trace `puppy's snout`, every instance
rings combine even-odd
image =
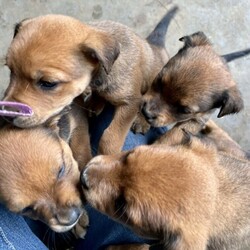
[[[81,183],[83,188],[87,190],[89,189],[88,177],[87,173],[87,169],[83,170],[85,171],[82,171],[80,179]]]
[[[81,214],[81,213],[80,209],[76,207],[71,207],[73,208],[65,209],[64,209],[60,211],[56,214],[56,217],[59,223],[66,226],[69,226],[73,224],[77,221]]]
[[[148,106],[147,102],[144,102],[141,108],[141,112],[147,120],[150,120],[148,121],[156,119],[157,116],[148,110]]]

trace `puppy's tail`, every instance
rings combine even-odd
[[[236,59],[246,56],[246,55],[250,54],[250,49],[246,49],[244,50],[235,52],[223,55],[221,56],[227,61],[225,62],[230,62]]]
[[[157,25],[154,30],[150,33],[148,37],[146,38],[149,43],[156,46],[165,48],[165,36],[167,32],[169,25],[171,21],[179,9],[177,6],[175,6],[169,10]]]

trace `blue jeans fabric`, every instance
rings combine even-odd
[[[148,241],[135,235],[131,230],[108,217],[100,213],[88,205],[85,205],[89,215],[90,224],[85,239],[76,241],[75,249],[78,250],[82,249],[89,250],[100,250],[105,249],[105,247],[109,245],[135,243],[144,243]],[[25,221],[22,217],[9,212],[2,206],[0,206],[0,249],[3,250],[15,249],[19,250],[42,250],[47,248],[43,244],[30,229]],[[113,107],[107,106],[101,114],[97,117],[92,118],[90,122],[90,136],[93,155],[96,155],[98,147],[99,140],[105,128],[108,126],[112,119],[113,115]],[[124,150],[128,150],[140,145],[147,144],[151,144],[156,138],[165,133],[168,129],[164,128],[151,128],[149,132],[145,135],[139,134],[134,134],[130,131],[127,136],[123,149]],[[42,239],[44,238],[42,235],[46,234],[46,229],[44,232],[44,225],[38,222],[27,220],[34,232]]]
[[[20,216],[10,212],[2,205],[0,203],[0,249],[3,250],[45,250],[47,249],[43,243],[34,235],[29,227],[25,222],[24,218]]]

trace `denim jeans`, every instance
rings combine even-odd
[[[3,250],[43,250],[47,249],[43,243],[35,236],[29,227],[26,223],[23,217],[20,216],[10,212],[2,205],[0,203],[0,249]]]
[[[6,250],[13,249],[20,250],[41,250],[46,249],[45,245],[41,242],[48,229],[42,223],[29,220],[25,220],[20,216],[7,211],[3,206],[0,206],[0,250]],[[80,250],[80,249],[89,250],[101,250],[110,245],[130,243],[144,243],[148,241],[137,236],[129,229],[123,225],[116,222],[87,205],[86,208],[89,215],[90,225],[84,240],[77,240],[75,243],[75,249]],[[107,106],[102,114],[92,119],[90,122],[90,134],[92,150],[93,154],[96,155],[99,140],[104,130],[109,124],[112,119],[113,113],[113,107]],[[148,144],[152,143],[159,136],[168,130],[165,128],[151,128],[149,132],[145,135],[139,134],[134,134],[130,131],[127,136],[123,149],[124,150],[131,149],[139,145]],[[32,228],[33,232],[30,230],[29,226]],[[28,221],[29,227],[26,222],[26,221]]]

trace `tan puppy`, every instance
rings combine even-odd
[[[18,117],[13,121],[16,126],[25,128],[44,123],[52,116],[60,112],[63,108],[71,103],[74,98],[82,93],[90,83],[93,93],[93,98],[97,97],[109,102],[116,107],[114,118],[111,124],[105,131],[100,143],[100,153],[110,153],[120,151],[126,135],[139,111],[140,98],[147,90],[155,77],[167,60],[167,56],[164,46],[164,38],[169,23],[177,8],[176,6],[166,15],[146,40],[141,38],[130,29],[124,25],[110,21],[103,21],[89,24],[85,24],[71,17],[59,15],[47,15],[23,21],[16,26],[14,37],[6,57],[6,63],[11,72],[10,84],[6,91],[4,100],[9,100],[22,102],[32,107],[34,115],[28,118]]]
[[[234,53],[224,56],[225,60],[215,52],[210,42],[203,32],[199,32],[179,39],[184,42],[184,47],[173,57],[169,61],[163,68],[155,80],[149,92],[145,95],[141,110],[150,125],[157,127],[170,124],[174,122],[183,121],[193,118],[199,117],[212,111],[217,108],[220,108],[218,117],[238,112],[243,108],[243,102],[239,91],[230,73],[225,61],[229,61],[249,53],[249,49],[238,53]]]
[[[44,128],[26,129],[25,130],[4,128],[0,132],[0,156],[1,160],[0,173],[1,180],[0,185],[0,201],[9,208],[13,212],[28,216],[34,219],[38,219],[44,222],[53,230],[57,232],[64,232],[74,228],[82,214],[87,219],[86,213],[83,208],[80,192],[78,189],[79,177],[78,165],[74,159],[68,144],[54,134],[49,130]]]
[[[6,205],[11,211],[40,220],[47,224],[51,229],[57,232],[63,232],[73,229],[73,232],[79,237],[84,237],[88,223],[88,217],[82,203],[83,198],[81,192],[79,184],[80,171],[91,158],[90,146],[88,132],[88,126],[84,112],[77,104],[76,99],[69,110],[64,111],[64,115],[53,118],[46,126],[40,126],[23,130],[2,122],[0,132],[0,177],[1,181],[0,186],[0,202]]]
[[[243,249],[250,244],[250,233],[249,229],[250,223],[250,202],[249,198],[250,184],[250,168],[249,161],[237,159],[224,153],[219,153],[213,144],[204,143],[201,139],[188,136],[183,143],[175,146],[160,145],[148,146],[141,146],[130,151],[108,156],[97,156],[90,161],[85,170],[81,175],[81,179],[88,202],[94,207],[130,227],[142,236],[157,239],[164,245],[162,249],[194,250]]]

